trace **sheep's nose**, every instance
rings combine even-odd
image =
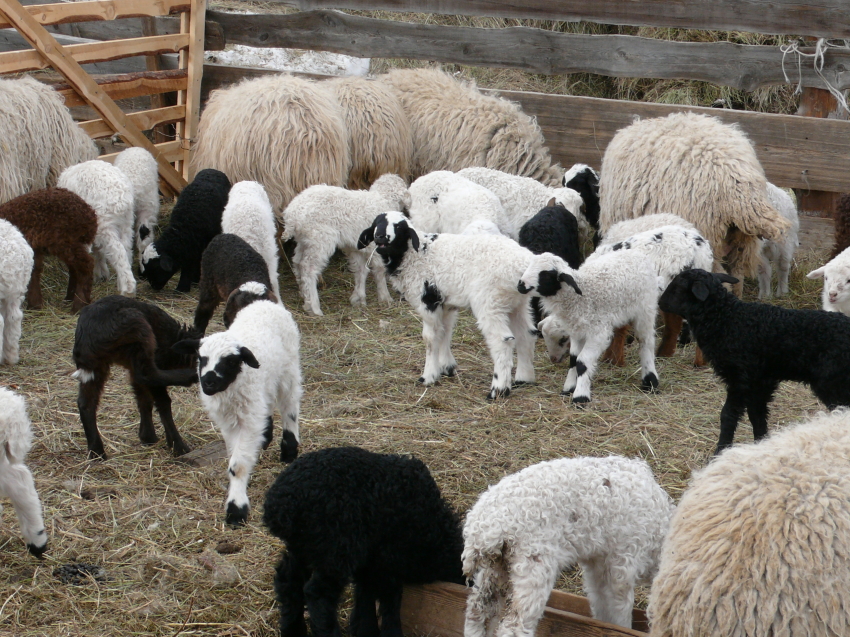
[[[389,239],[388,235],[375,235],[375,243],[380,245],[383,244],[388,244],[389,240]]]
[[[531,291],[534,288],[527,287],[521,279],[518,283],[517,288],[518,292],[522,294],[525,294]]]
[[[835,302],[837,299],[837,293],[830,293],[829,296],[829,301],[831,302]]]

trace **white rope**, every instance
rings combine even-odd
[[[844,110],[850,113],[850,109],[844,96],[843,92],[834,87],[826,78],[823,73],[824,60],[826,51],[831,48],[850,50],[850,42],[846,39],[842,40],[842,44],[835,44],[830,42],[825,38],[819,38],[816,43],[814,53],[805,53],[799,50],[801,42],[795,41],[779,46],[783,54],[782,63],[782,68],[786,83],[792,83],[785,69],[785,58],[789,53],[797,55],[798,83],[794,94],[802,93],[802,58],[813,58],[813,67],[815,72],[823,82],[830,93]]]

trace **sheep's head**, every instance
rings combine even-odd
[[[850,263],[845,259],[841,262],[837,258],[821,267],[808,273],[807,277],[811,279],[817,279],[822,278],[824,283],[822,299],[823,301],[835,306],[843,306],[850,301]]]
[[[562,181],[563,187],[572,189],[578,193],[585,205],[584,214],[588,222],[598,231],[599,227],[599,175],[594,169],[584,164],[575,164],[565,173]]]
[[[251,281],[242,284],[240,287],[232,291],[226,300],[223,319],[225,327],[229,328],[239,311],[255,301],[262,300],[269,300],[277,304],[278,300],[274,294],[265,284],[255,281]]]
[[[358,241],[358,249],[362,249],[374,241],[377,247],[377,251],[382,257],[386,263],[399,258],[408,250],[408,241],[415,250],[419,251],[420,241],[417,232],[410,224],[408,219],[400,211],[390,211],[378,215],[371,226],[362,232]]]
[[[160,255],[157,250],[156,243],[151,243],[144,251],[140,260],[140,276],[148,281],[154,290],[160,290],[166,285],[177,269],[170,255]]]
[[[567,263],[557,256],[550,253],[544,253],[533,257],[518,283],[517,288],[520,293],[525,294],[533,291],[535,296],[554,296],[561,288],[562,284],[566,284],[572,288],[576,294],[583,294],[569,271],[570,269]]]
[[[550,360],[554,364],[560,364],[565,360],[569,352],[570,341],[568,333],[561,322],[555,316],[551,315],[545,318],[538,323],[538,328],[542,335],[545,343]]]
[[[236,379],[242,370],[244,364],[256,369],[261,366],[250,349],[241,345],[226,332],[220,332],[211,336],[201,339],[189,339],[178,342],[173,347],[174,351],[182,352],[195,350],[198,356],[198,375],[203,393],[209,396],[214,395],[227,389]]]
[[[391,209],[399,211],[409,218],[409,213],[412,202],[412,198],[406,183],[400,176],[393,174],[384,174],[375,181],[370,188],[370,192],[375,192],[385,199]]]
[[[738,279],[724,273],[713,274],[701,269],[691,269],[678,274],[667,287],[659,299],[659,307],[662,311],[679,315],[690,321],[693,313],[710,297],[722,297],[730,293],[723,287],[723,283],[736,284]]]

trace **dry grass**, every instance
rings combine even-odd
[[[110,460],[90,463],[75,404],[77,383],[69,377],[75,321],[61,300],[65,277],[58,264],[50,263],[45,278],[47,310],[26,312],[20,365],[0,370],[0,381],[27,396],[36,440],[29,459],[42,499],[51,543],[45,561],[39,562],[26,553],[10,506],[0,516],[0,635],[276,635],[271,573],[281,545],[259,523],[263,494],[281,468],[272,452],[263,454],[249,488],[254,510],[247,528],[229,529],[221,523],[227,483],[225,464],[199,470],[174,462],[162,442],[148,448],[138,444],[138,418],[131,392],[120,370],[110,381],[98,417]],[[517,390],[508,400],[491,403],[484,399],[492,364],[471,316],[464,312],[453,340],[460,375],[427,390],[416,383],[424,359],[419,320],[406,304],[378,308],[370,283],[369,308],[355,311],[347,304],[353,280],[337,259],[324,274],[328,287],[320,293],[326,317],[304,316],[290,269],[282,264],[282,295],[301,327],[305,392],[301,422],[304,451],[338,445],[358,445],[375,451],[414,454],[426,461],[446,496],[463,512],[490,483],[538,461],[565,456],[621,454],[646,458],[666,491],[678,499],[692,471],[704,465],[715,444],[723,392],[709,370],[692,368],[693,346],[659,363],[662,392],[654,396],[641,393],[634,350],[625,369],[603,365],[594,384],[594,400],[586,410],[575,409],[559,395],[566,368],[550,365],[540,343],[537,350],[538,385]],[[195,388],[172,390],[175,419],[187,442],[197,448],[220,439],[201,408]],[[771,419],[772,427],[798,419],[820,407],[809,391],[791,383],[780,390]],[[781,303],[796,307],[818,307],[818,285],[801,276],[824,255],[810,254],[798,259],[792,282],[792,296]],[[52,576],[53,569],[70,561],[102,564],[110,578],[106,582],[67,586]],[[193,316],[195,297],[173,292],[174,283],[158,294],[142,282],[139,297],[159,304],[186,321]],[[222,540],[239,545],[239,552],[222,556],[214,549]],[[581,584],[574,572],[558,585],[574,592]],[[96,298],[114,291],[114,280],[95,289]],[[752,440],[749,425],[742,424],[738,440]],[[219,316],[210,331],[222,329]]]

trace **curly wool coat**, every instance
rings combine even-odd
[[[401,637],[400,612],[402,585],[442,580],[463,583],[460,558],[463,545],[459,518],[444,499],[424,463],[416,458],[374,453],[356,447],[328,448],[303,455],[281,473],[266,494],[263,522],[272,534],[283,540],[287,548],[275,574],[275,588],[280,606],[281,637],[305,635],[304,606],[308,608],[314,637],[328,637],[339,632],[335,610],[341,593],[348,581],[355,583],[355,605],[351,618],[352,634],[364,637],[378,635],[375,602],[380,600],[381,636]]]

